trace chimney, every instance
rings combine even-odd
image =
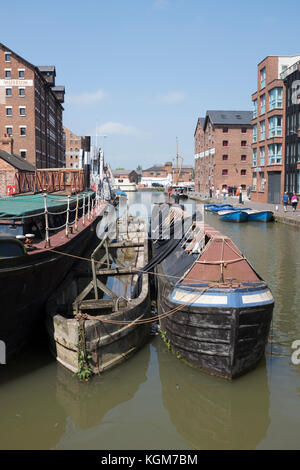
[[[8,153],[12,154],[13,152],[13,138],[8,134],[4,134],[4,136],[2,137],[0,137],[0,149],[5,151]]]

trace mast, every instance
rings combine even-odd
[[[177,175],[178,173],[178,137],[176,137],[176,165]]]
[[[183,158],[179,156],[178,151],[178,139],[176,136],[176,167],[175,180],[175,184],[178,185],[180,175],[182,167],[183,159]],[[179,157],[181,159],[180,170],[178,166],[178,161]]]

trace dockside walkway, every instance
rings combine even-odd
[[[255,202],[248,199],[246,195],[243,194],[243,204],[239,204],[239,196],[226,196],[225,200],[223,199],[223,195],[220,195],[218,199],[215,195],[211,198],[206,194],[202,194],[194,192],[189,195],[190,200],[197,200],[206,203],[226,203],[231,204],[238,207],[245,207],[245,205],[250,208],[256,210],[269,210],[273,212],[275,221],[283,223],[300,227],[300,201],[299,201],[296,212],[293,212],[291,205],[288,205],[288,209],[287,212],[284,212],[284,208],[282,204],[272,204]]]

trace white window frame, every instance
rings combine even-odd
[[[26,154],[24,158],[23,156],[22,158],[26,159],[27,153],[27,149],[19,149],[19,153],[21,157],[21,151],[22,152],[26,152],[24,153]]]
[[[26,95],[26,91],[25,93],[26,87],[18,87],[19,92],[18,96],[22,98],[24,98]],[[24,95],[22,95],[20,94],[20,90],[24,90]]]
[[[11,97],[12,95],[12,87],[5,87],[5,96],[7,97]],[[9,90],[7,89],[11,90],[11,94],[7,94],[6,91],[7,90]]]
[[[5,107],[6,109],[6,116],[12,116],[12,106],[7,106]],[[7,114],[7,110],[10,109],[11,109],[11,114]]]
[[[19,116],[22,117],[26,117],[26,106],[24,104],[23,106],[19,106]],[[22,115],[20,110],[23,109],[24,109],[24,111],[25,113],[23,114]]]
[[[5,61],[6,63],[10,63],[11,61],[12,60],[7,60],[6,57],[8,54],[10,57],[10,59],[12,54],[10,53],[12,52],[4,51]]]
[[[18,76],[19,74],[18,78],[21,80],[25,78],[25,69],[23,68],[18,68]],[[20,72],[24,72],[24,76],[22,77],[20,77]]]
[[[27,135],[27,126],[25,125],[20,125],[19,128],[20,131],[19,136],[22,137],[26,137]],[[25,129],[25,133],[23,136],[21,133],[21,129]]]
[[[7,130],[7,129],[11,129],[12,130],[11,134],[8,135],[11,135],[12,137],[13,133],[13,126],[11,125],[7,125],[5,126],[6,130],[6,134],[8,134]]]

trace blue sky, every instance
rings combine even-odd
[[[197,118],[204,115],[207,109],[219,109],[252,110],[251,95],[256,90],[256,66],[266,55],[300,55],[299,26],[300,3],[296,1],[260,1],[242,2],[238,1],[164,0],[53,0],[49,2],[15,0],[9,7],[9,17],[1,19],[1,42],[36,65],[56,65],[56,84],[66,86],[64,124],[78,135],[96,135],[107,135],[106,139],[98,136],[98,144],[104,143],[106,159],[115,167],[135,168],[140,164],[145,169],[153,163],[162,163],[175,157],[177,136],[184,164],[193,163],[193,136]]]

